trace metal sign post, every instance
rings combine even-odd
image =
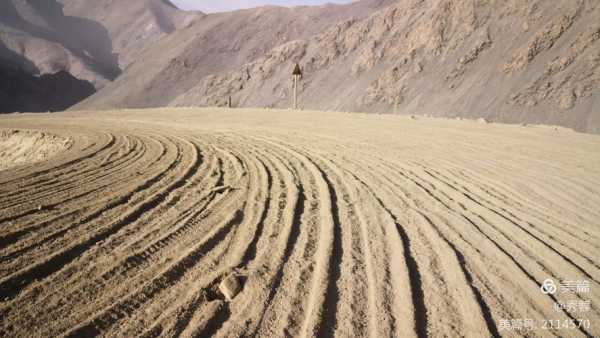
[[[297,90],[298,82],[302,77],[302,72],[300,66],[296,63],[295,67],[292,74],[293,76],[293,109],[296,110],[297,108]]]

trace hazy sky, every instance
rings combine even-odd
[[[180,8],[188,10],[190,9],[199,10],[207,13],[227,11],[238,9],[255,7],[269,4],[272,5],[287,6],[310,5],[316,5],[328,3],[348,3],[353,0],[225,0],[221,1],[209,0],[172,0],[172,2]]]

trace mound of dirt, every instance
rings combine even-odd
[[[6,129],[0,129],[0,170],[4,170],[16,166],[34,163],[45,160],[62,151],[68,149],[71,145],[71,140],[67,138],[63,138],[52,134],[37,131]]]

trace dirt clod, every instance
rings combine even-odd
[[[241,290],[241,286],[239,278],[234,274],[230,274],[219,284],[219,289],[228,301],[231,301]]]

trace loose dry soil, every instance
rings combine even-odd
[[[545,319],[588,318],[592,327],[528,332],[529,337],[564,336],[573,337],[600,336],[600,137],[552,127],[515,126],[461,121],[377,115],[263,110],[167,109],[0,116],[1,129],[34,130],[70,142],[49,158],[39,133],[25,137],[3,136],[0,142],[4,169],[0,173],[0,337],[62,336],[234,336],[443,337],[521,336],[504,328],[502,319],[533,319],[540,327]],[[544,295],[539,286],[545,279],[590,281],[591,293]],[[230,302],[218,290],[222,279],[234,275],[243,288]],[[554,302],[591,300],[591,311],[555,310]],[[29,159],[44,160],[26,165],[12,155],[26,153]]]
[[[72,142],[67,138],[64,138],[38,131],[0,129],[0,170],[20,165],[41,161],[53,156],[55,154],[69,148]]]

